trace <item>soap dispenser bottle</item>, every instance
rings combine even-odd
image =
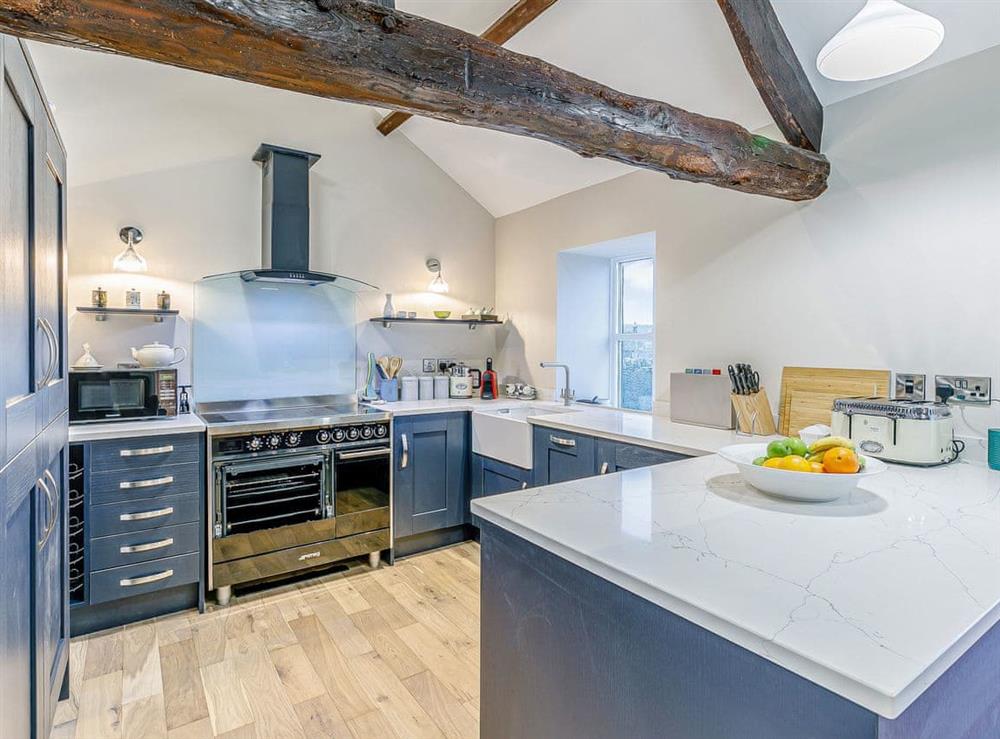
[[[498,383],[497,374],[493,367],[493,360],[491,357],[486,359],[486,369],[482,372],[480,386],[481,386],[480,395],[481,399],[486,400],[498,399]]]

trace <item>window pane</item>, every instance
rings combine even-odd
[[[643,333],[652,331],[654,320],[654,294],[653,289],[654,259],[641,259],[636,261],[623,262],[620,266],[620,284],[621,300],[620,333]]]
[[[653,362],[654,358],[653,345],[651,341],[637,340],[624,340],[619,343],[618,362],[619,384],[619,407],[627,409],[645,411],[652,411]]]

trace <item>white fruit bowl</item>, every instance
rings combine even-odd
[[[852,474],[815,473],[797,472],[754,465],[753,460],[766,454],[767,443],[730,445],[719,450],[719,455],[737,466],[744,481],[764,493],[788,499],[812,502],[825,502],[835,500],[849,494],[857,488],[862,479],[884,472],[887,468],[886,464],[876,459],[862,455],[865,467],[859,472]]]

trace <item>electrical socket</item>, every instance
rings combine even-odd
[[[917,401],[921,401],[925,400],[925,395],[926,375],[917,373],[907,373],[895,372],[895,386],[894,399]]]
[[[423,373],[434,373],[436,370],[436,363],[435,359],[431,358],[423,358],[422,361],[422,369]]]
[[[935,394],[937,400],[945,400],[952,404],[977,405],[989,404],[991,400],[991,378],[980,376],[961,376],[935,375]]]
[[[455,364],[456,360],[452,358],[439,358],[437,361],[437,365],[438,371],[443,373],[447,371],[447,366],[450,364]]]

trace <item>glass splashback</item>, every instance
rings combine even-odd
[[[331,286],[245,282],[236,275],[202,280],[195,284],[195,317],[193,331],[193,392],[198,402],[255,399],[355,393],[356,329],[356,300],[353,294]]]

